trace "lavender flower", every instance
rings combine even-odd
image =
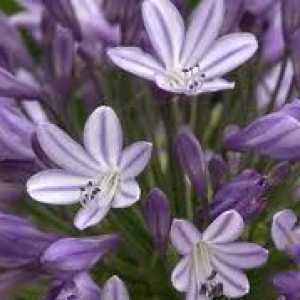
[[[290,271],[286,272],[283,272],[275,275],[273,279],[273,284],[280,295],[281,296],[278,300],[299,300],[300,290],[299,291],[300,283],[300,272],[298,271]]]
[[[223,295],[230,298],[238,298],[246,295],[249,291],[249,282],[242,270],[254,268],[260,266],[266,262],[268,255],[268,251],[254,243],[240,242],[236,242],[242,233],[244,226],[242,217],[235,211],[231,210],[223,213],[201,234],[193,224],[185,220],[174,219],[171,230],[171,239],[174,246],[183,257],[174,270],[172,274],[172,282],[177,291],[187,292],[187,299],[212,299]]]
[[[249,125],[236,133],[230,134],[225,138],[225,143],[228,148],[235,151],[254,151],[260,154],[267,155],[275,159],[282,160],[299,160],[299,143],[298,145],[299,138],[299,113],[300,103],[298,100],[285,106],[279,111],[263,116],[259,118]]]
[[[257,42],[254,36],[250,34],[231,34],[217,39],[223,22],[224,10],[223,0],[204,0],[195,11],[187,31],[185,29],[184,22],[176,7],[168,0],[145,0],[142,5],[143,16],[145,27],[157,57],[144,52],[139,48],[119,47],[108,50],[108,55],[114,63],[125,70],[143,78],[154,81],[159,88],[169,92],[191,95],[234,88],[234,83],[220,78],[239,66],[253,56],[257,49]]]
[[[115,113],[111,108],[102,106],[93,113],[86,122],[84,133],[84,141],[85,149],[74,141],[64,132],[53,124],[45,124],[40,126],[37,132],[37,137],[42,148],[52,161],[58,165],[61,169],[48,170],[38,173],[27,182],[27,189],[32,198],[43,203],[68,205],[80,202],[82,207],[76,216],[74,222],[76,227],[82,230],[96,224],[102,220],[111,208],[122,208],[130,206],[139,200],[140,194],[140,189],[135,177],[142,172],[150,159],[152,147],[150,143],[138,142],[122,150],[123,144],[123,139],[121,125]]]
[[[104,300],[130,300],[129,295],[126,287],[122,280],[117,276],[113,276],[106,282],[103,288],[101,295],[101,299]]]

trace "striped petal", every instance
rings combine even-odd
[[[190,256],[185,256],[187,257],[182,258],[174,269],[172,273],[171,280],[174,287],[179,291],[184,292],[182,291],[187,291],[190,285],[191,279],[191,260]]]
[[[198,94],[203,93],[207,93],[216,92],[224,90],[229,90],[234,89],[236,83],[228,81],[224,79],[218,78],[212,80],[206,81],[199,87],[199,90],[196,90],[193,94],[197,95]]]
[[[115,196],[113,201],[112,202],[112,207],[115,208],[125,208],[130,206],[137,202],[140,198],[140,194],[141,194],[140,188],[138,184],[135,180],[127,180],[125,181],[121,181],[118,194]]]
[[[40,202],[58,205],[62,205],[71,204],[78,202],[80,197],[80,187],[85,186],[89,179],[88,177],[69,174],[62,170],[50,170],[42,171],[31,177],[27,182],[27,191],[32,198]]]
[[[121,160],[119,165],[121,170],[123,180],[124,179],[133,178],[140,174],[144,169],[148,163],[150,159],[152,150],[152,145],[151,143],[143,142],[137,142],[125,148],[122,154]]]
[[[39,126],[37,132],[37,137],[40,144],[43,150],[51,160],[62,168],[72,173],[80,175],[89,176],[94,176],[98,171],[95,165],[95,163],[85,151],[82,146],[77,143],[69,136],[62,130],[55,125],[46,123]]]
[[[187,67],[191,67],[197,64],[201,59],[205,53],[215,40],[219,34],[221,27],[223,23],[224,13],[224,0],[203,0],[198,6],[192,16],[190,25],[188,29],[182,54],[181,59],[181,64]]]
[[[129,295],[126,287],[123,281],[117,276],[113,276],[106,282],[103,288],[101,295],[101,299],[104,300],[130,300]]]
[[[268,255],[268,251],[262,247],[253,243],[241,242],[235,242],[235,243],[216,245],[212,246],[213,255],[217,257],[221,261],[229,265],[234,268],[241,269],[250,269],[261,266],[267,261]]]
[[[215,257],[212,257],[211,260],[213,267],[217,272],[217,280],[223,283],[223,292],[224,296],[231,298],[237,298],[241,297],[245,295],[249,292],[250,287],[249,282],[245,274],[241,271],[219,260]]]
[[[173,66],[177,66],[179,62],[179,58],[183,43],[185,33],[184,22],[180,14],[174,4],[168,0],[145,0],[142,5],[142,10],[145,27],[153,47],[166,68],[170,68]]]
[[[239,213],[233,210],[231,210],[223,213],[214,220],[208,227],[203,234],[203,240],[204,240],[210,243],[228,243],[234,241],[239,238],[242,232],[244,227],[244,223],[242,218]]]
[[[114,64],[128,72],[143,78],[150,80],[154,80],[156,74],[160,74],[164,72],[162,65],[153,57],[149,54],[146,53],[139,48],[133,47],[116,47],[108,50],[107,54],[110,58]]]
[[[290,240],[290,236],[292,231],[296,225],[297,221],[297,217],[293,211],[288,209],[286,209],[276,213],[273,217],[273,221],[271,231],[272,238],[275,245],[277,249],[281,250],[285,250],[288,245],[291,241]]]
[[[89,227],[93,226],[99,223],[106,216],[109,211],[111,206],[110,205],[104,206],[98,206],[97,203],[93,203],[90,205],[88,205],[80,209],[76,215],[74,221],[74,225],[80,230],[84,230]]]
[[[216,41],[212,47],[203,58],[200,62],[200,66],[202,70],[206,74],[206,78],[209,79],[217,77],[221,77],[227,73],[235,69],[252,57],[258,48],[258,44],[256,39],[254,35],[246,33],[234,33],[225,36]]]
[[[86,123],[84,131],[84,143],[87,150],[94,159],[99,162],[102,166],[107,165],[111,167],[116,167],[121,154],[123,143],[123,135],[121,125],[119,120],[117,116],[113,110],[109,107],[105,106],[101,106],[94,111],[89,118]]]
[[[179,219],[174,219],[174,220],[171,226],[171,231],[170,235],[171,241],[173,245],[181,255],[185,255],[190,253],[195,245],[201,240],[201,234],[195,226],[191,223],[185,220]]]

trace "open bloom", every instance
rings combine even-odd
[[[249,282],[242,270],[258,267],[266,262],[268,255],[268,251],[256,244],[252,243],[235,241],[240,237],[244,227],[243,219],[236,211],[230,210],[221,215],[201,234],[193,224],[185,220],[175,219],[172,225],[171,232],[171,239],[174,246],[183,257],[174,270],[172,276],[172,283],[177,290],[186,292],[188,300],[206,300],[215,298],[223,295],[230,298],[238,298],[243,296],[249,292]]]
[[[75,226],[80,229],[84,229],[101,221],[111,207],[116,208],[128,207],[138,201],[140,196],[140,188],[135,178],[146,166],[151,156],[152,144],[145,142],[137,142],[123,149],[123,138],[121,125],[114,111],[110,107],[102,106],[95,110],[86,123],[84,131],[84,143],[85,149],[55,125],[47,123],[40,126],[37,131],[37,138],[43,150],[53,162],[57,164],[60,168],[43,171],[32,177],[27,184],[27,189],[32,198],[41,202],[53,204],[68,204],[81,203],[82,207],[75,218]]]
[[[203,0],[193,14],[189,26],[186,32],[183,19],[176,7],[168,0],[145,0],[142,5],[143,19],[146,30],[156,55],[155,57],[142,51],[142,49],[133,47],[118,47],[108,50],[108,54],[113,62],[123,69],[136,75],[155,82],[159,88],[171,92],[189,95],[195,95],[202,93],[234,88],[234,83],[226,81],[221,77],[239,66],[254,55],[257,49],[257,42],[253,34],[243,33],[235,33],[217,39],[223,23],[224,13],[224,5],[223,0]]]

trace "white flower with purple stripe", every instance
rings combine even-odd
[[[49,123],[43,124],[37,129],[37,138],[43,150],[52,161],[56,164],[59,168],[42,171],[30,178],[27,184],[27,191],[33,199],[45,203],[60,205],[65,205],[77,203],[81,203],[82,207],[77,214],[74,221],[76,227],[82,230],[96,224],[102,220],[111,208],[124,208],[132,205],[140,199],[140,188],[135,177],[141,173],[149,161],[151,156],[152,145],[147,142],[137,142],[123,149],[123,137],[121,125],[115,113],[110,107],[102,106],[95,110],[87,121],[84,130],[84,148],[76,142],[62,130],[55,125]]]
[[[121,68],[138,76],[155,82],[159,88],[170,92],[189,95],[189,96],[207,92],[212,92],[234,88],[234,83],[221,78],[226,74],[235,69],[252,57],[256,51],[258,46],[256,38],[251,33],[234,33],[218,38],[224,19],[224,0],[203,0],[195,10],[191,17],[187,31],[185,27],[184,20],[173,3],[168,0],[144,0],[142,6],[144,24],[155,53],[153,55],[145,52],[141,49],[136,47],[118,47],[109,49],[108,54],[112,61]]]
[[[243,219],[236,211],[230,210],[222,214],[214,220],[202,234],[192,223],[185,220],[177,219],[174,220],[171,228],[171,240],[174,246],[183,257],[175,268],[172,274],[172,282],[175,288],[179,291],[187,293],[186,300],[205,300],[212,299],[223,296],[230,298],[238,298],[246,295],[249,291],[249,283],[247,277],[242,270],[258,267],[266,262],[268,255],[268,251],[257,244],[245,242],[241,242],[235,241],[241,236],[244,226]]]

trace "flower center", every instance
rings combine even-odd
[[[205,242],[201,241],[194,247],[192,255],[193,255],[193,270],[196,282],[199,295],[204,295],[209,299],[213,299],[217,297],[221,297],[223,293],[223,287],[222,283],[217,281],[217,272],[213,268],[211,264],[208,245]]]
[[[91,204],[98,204],[99,206],[108,205],[113,199],[115,195],[118,190],[120,181],[120,177],[119,173],[115,171],[116,172],[109,172],[90,180],[86,185],[80,188],[81,193],[80,196],[80,202],[83,207]]]
[[[192,93],[198,90],[202,86],[205,81],[206,77],[205,73],[201,71],[200,66],[201,65],[197,64],[195,66],[178,70],[173,71],[168,74],[169,78],[169,79],[168,83],[171,88],[175,88],[182,89],[188,92]]]

